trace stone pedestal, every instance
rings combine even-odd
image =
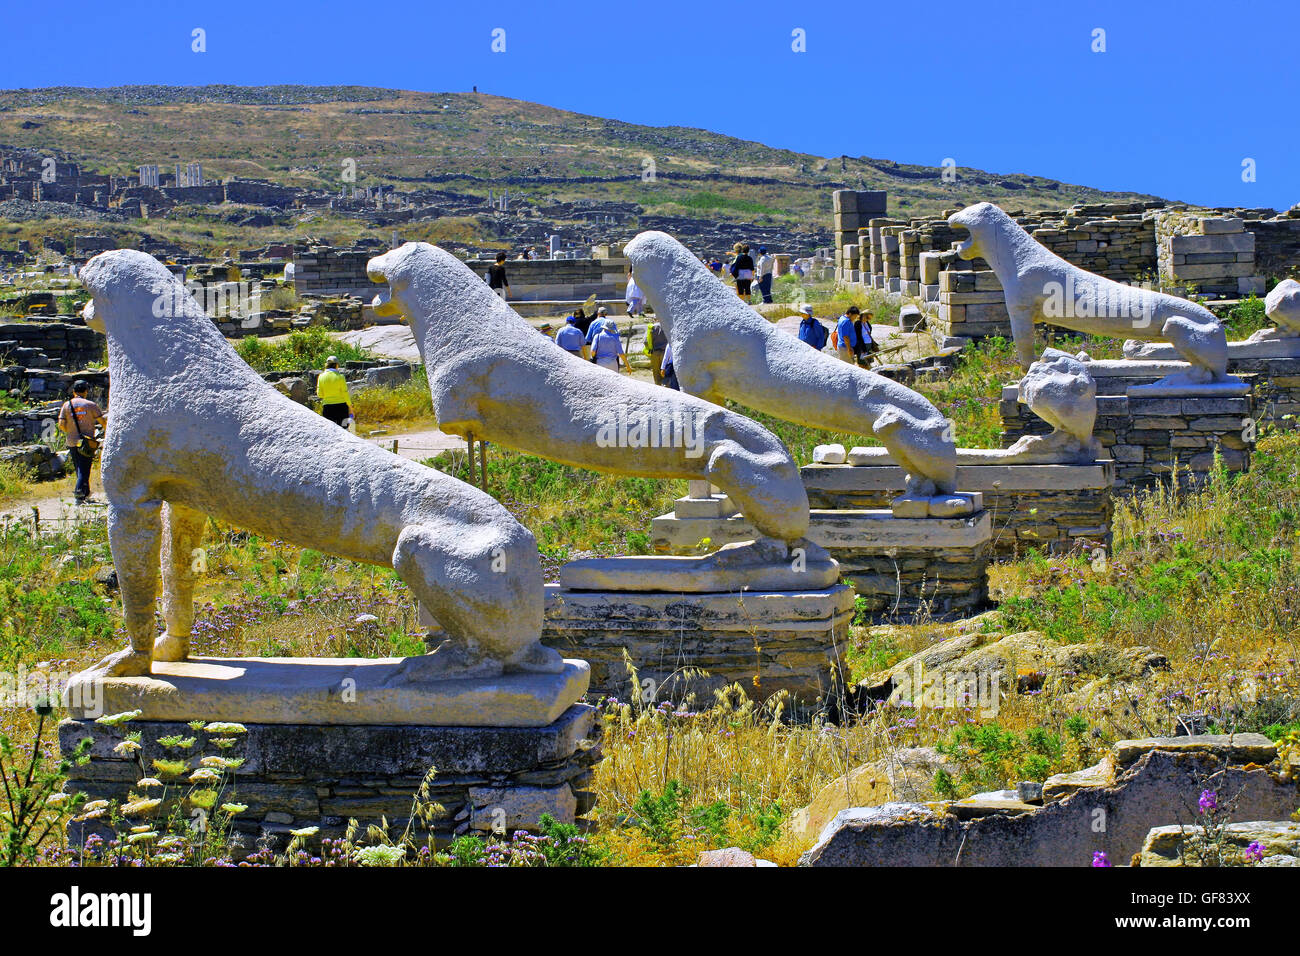
[[[1128,382],[1116,375],[1098,375],[1093,372],[1098,384],[1097,418],[1093,433],[1115,462],[1115,490],[1147,487],[1177,471],[1184,480],[1201,480],[1212,469],[1216,446],[1228,471],[1247,471],[1256,440],[1255,407],[1253,394],[1225,395],[1179,395],[1147,391],[1140,387],[1151,382]],[[1003,445],[1008,447],[1025,434],[1048,434],[1052,428],[1017,400],[1016,385],[1005,386],[1000,404]]]
[[[189,780],[205,756],[243,761],[224,775],[216,802],[247,805],[231,825],[242,840],[238,855],[247,855],[264,836],[282,850],[294,828],[320,827],[317,838],[342,836],[352,818],[364,829],[387,818],[393,836],[405,830],[418,788],[434,767],[427,800],[443,807],[416,829],[416,838],[446,839],[469,830],[536,829],[543,812],[568,823],[592,807],[591,768],[599,756],[594,708],[580,702],[591,674],[585,662],[568,659],[558,674],[512,673],[490,677],[435,678],[426,674],[438,655],[400,659],[195,659],[178,663],[155,662],[151,676],[101,679],[73,678],[67,692],[69,718],[60,725],[60,748],[66,757],[84,737],[93,739],[89,762],[72,768],[65,789],[126,805],[133,794],[165,800],[147,819],[165,818],[175,808],[186,820],[194,814],[190,793],[210,786]],[[109,836],[103,820],[70,824],[69,837],[76,844],[94,831]],[[115,726],[96,723],[97,716],[134,711],[137,718]],[[139,752],[115,752],[118,744],[138,733]],[[156,778],[165,786],[141,789],[139,779]],[[158,762],[180,762],[179,773]],[[217,738],[233,742],[227,749],[212,743]]]
[[[543,812],[565,823],[590,811],[595,799],[590,787],[593,767],[600,757],[600,726],[592,706],[575,703],[545,727],[441,727],[389,724],[244,724],[246,733],[220,735],[235,742],[232,748],[217,751],[206,742],[217,735],[182,722],[139,719],[112,728],[87,719],[67,719],[59,727],[60,748],[66,756],[86,737],[93,739],[90,762],[72,768],[64,790],[125,804],[132,792],[165,799],[150,819],[165,819],[174,808],[187,820],[194,812],[186,797],[195,788],[187,779],[202,757],[216,755],[245,761],[226,780],[216,803],[240,803],[248,807],[232,821],[232,832],[240,838],[236,859],[251,853],[265,837],[280,851],[288,844],[291,830],[314,826],[321,830],[309,844],[344,835],[351,819],[358,821],[360,834],[386,817],[393,837],[403,832],[411,816],[415,795],[431,768],[438,770],[428,789],[428,800],[444,808],[424,824],[417,821],[414,834],[420,844],[429,835],[442,842],[467,831],[535,829]],[[93,821],[69,825],[69,841],[79,846],[93,831],[108,839],[106,824]],[[154,760],[185,760],[186,770],[172,782],[155,767]],[[139,733],[140,753],[129,758],[113,752],[129,733]],[[163,746],[159,738],[195,738],[190,749]],[[137,781],[146,776],[162,779],[167,788],[139,789]]]
[[[987,565],[992,553],[993,525],[987,504],[975,514],[956,518],[897,518],[890,509],[812,509],[808,540],[826,549],[840,566],[841,576],[867,601],[870,612],[883,616],[913,614],[926,609],[938,616],[962,613],[987,603]],[[707,538],[712,546],[754,539],[756,531],[743,516],[681,518],[672,512],[651,521],[652,547],[662,553],[694,551]],[[853,469],[861,472],[879,471],[883,474],[887,469]],[[847,465],[808,467],[851,468]]]
[[[1114,461],[1102,460],[1089,464],[1034,464],[962,463],[964,449],[958,449],[958,487],[981,494],[993,528],[989,554],[994,558],[1013,558],[1032,548],[1055,553],[1081,545],[1110,547],[1112,534]],[[883,455],[873,464],[807,465],[800,470],[812,506],[816,509],[869,509],[886,507],[905,486],[906,472]]]
[[[852,590],[841,584],[801,590],[748,590],[680,592],[623,590],[586,590],[548,584],[542,641],[564,654],[579,654],[592,665],[592,690],[626,700],[649,689],[655,699],[680,699],[688,692],[695,692],[697,704],[708,704],[715,689],[738,682],[754,700],[762,700],[783,689],[808,706],[843,688],[841,668],[854,606]],[[633,688],[627,664],[630,659],[639,683]]]

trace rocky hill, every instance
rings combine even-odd
[[[143,164],[201,163],[208,180],[235,176],[318,190],[384,186],[410,193],[433,190],[482,198],[508,190],[513,201],[533,206],[540,216],[560,223],[565,206],[595,230],[607,222],[611,239],[634,224],[624,214],[602,219],[601,205],[689,227],[750,224],[778,234],[797,234],[810,243],[829,242],[830,192],[837,188],[887,190],[891,216],[927,215],[983,198],[1021,209],[1061,208],[1075,202],[1123,201],[1156,197],[1102,191],[1025,174],[960,169],[955,182],[943,182],[940,168],[906,165],[869,157],[814,156],[690,128],[641,126],[484,94],[430,93],[356,87],[135,87],[100,89],[60,88],[0,91],[0,144],[58,154],[100,173],[127,175]]]

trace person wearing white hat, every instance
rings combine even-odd
[[[592,340],[591,347],[592,360],[600,366],[617,372],[627,364],[622,342],[615,323],[611,318],[594,322],[592,328],[597,331]]]
[[[613,320],[609,319],[606,307],[601,307],[597,309],[595,318],[588,327],[586,335],[586,345],[592,346],[596,335],[600,332],[601,328],[607,325],[613,325]],[[613,330],[617,331],[615,325]]]

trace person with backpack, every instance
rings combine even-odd
[[[798,338],[816,350],[821,351],[825,346],[828,335],[826,328],[814,317],[813,307],[809,305],[803,305],[800,310],[803,314],[798,333]]]
[[[589,329],[595,319],[595,312],[590,316],[586,315],[583,307],[578,307],[573,314],[574,324],[583,335],[585,342]]]
[[[660,322],[656,321],[647,324],[644,347],[643,351],[649,358],[655,385],[663,385],[663,375],[662,366],[668,340]]]
[[[855,306],[850,306],[837,322],[833,338],[837,354],[840,359],[851,364],[856,364],[856,349],[858,342],[855,326],[855,322],[861,311]]]
[[[58,425],[64,434],[77,478],[74,490],[74,499],[79,506],[90,499],[90,478],[92,465],[101,441],[96,436],[97,426],[107,426],[106,417],[98,404],[87,398],[89,383],[79,378],[73,385],[73,395],[60,409]]]
[[[755,269],[755,264],[747,245],[737,242],[734,247],[736,257],[730,265],[729,270],[736,282],[736,292],[739,297],[746,300],[749,298]]]
[[[326,359],[325,368],[317,378],[316,391],[321,404],[321,415],[335,424],[346,429],[351,412],[349,404],[350,398],[346,380],[338,367],[339,363],[336,356],[331,355]]]

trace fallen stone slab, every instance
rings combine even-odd
[[[584,660],[566,660],[558,673],[515,672],[492,676],[451,679],[419,676],[436,655],[409,658],[194,658],[179,662],[154,661],[150,676],[105,678],[84,674],[73,677],[65,691],[69,717],[90,720],[106,715],[140,711],[140,719],[158,721],[232,721],[241,723],[327,725],[401,724],[435,726],[537,727],[550,725],[587,692],[591,670]]]
[[[627,556],[581,559],[566,563],[560,570],[560,585],[566,589],[576,591],[707,593],[751,591],[799,591],[822,590],[836,586],[840,576],[839,566],[822,548],[804,546],[802,555],[764,557],[770,549],[751,555],[758,551],[752,543],[733,543],[712,554],[703,556]]]
[[[1153,749],[1176,753],[1205,753],[1233,763],[1265,765],[1273,761],[1277,755],[1277,747],[1268,737],[1257,733],[1163,737],[1117,741],[1111,749],[1117,768],[1124,769]]]
[[[882,671],[871,674],[857,685],[863,699],[887,701],[893,704],[924,705],[923,690],[943,687],[959,678],[968,682],[997,682],[1003,693],[1041,689],[1049,680],[1063,681],[1069,686],[1105,676],[1133,680],[1168,666],[1166,657],[1149,647],[1137,646],[1118,649],[1099,643],[1060,644],[1038,631],[1027,631],[1004,636],[994,633],[961,635],[943,640]]]
[[[1021,800],[1016,790],[1002,790],[973,795],[951,803],[946,808],[947,812],[961,820],[974,819],[991,815],[1015,816],[1038,809],[1037,805],[1027,803]]]

